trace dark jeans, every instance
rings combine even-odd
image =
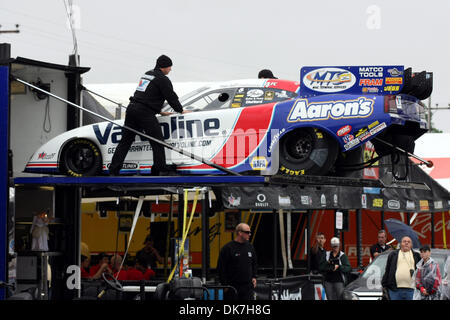
[[[413,300],[414,289],[404,288],[398,288],[397,290],[393,290],[389,289],[389,292],[390,300]]]
[[[325,281],[324,284],[327,300],[342,300],[342,296],[344,289],[344,283],[342,282],[331,282]]]
[[[134,129],[159,140],[163,140],[163,137],[160,125],[155,115],[155,112],[148,108],[142,105],[131,103],[127,109],[124,125]],[[115,151],[109,169],[110,173],[118,175],[131,145],[134,141],[136,135],[137,134],[129,130],[122,128],[122,137]],[[153,153],[153,157],[152,174],[156,173],[166,168],[165,147],[151,140],[149,140]]]

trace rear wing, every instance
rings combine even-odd
[[[426,99],[431,95],[432,89],[432,73],[424,71],[417,73],[413,73],[411,68],[406,69],[402,66],[347,66],[303,67],[300,72],[300,83],[299,97],[304,98],[328,94],[349,94],[364,95],[368,94],[385,95],[390,95],[404,93],[414,96],[420,100]]]

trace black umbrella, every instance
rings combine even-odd
[[[421,246],[417,233],[409,226],[399,220],[395,219],[387,219],[386,221],[385,219],[385,224],[390,234],[400,243],[401,239],[405,236],[407,236],[411,238],[413,246],[413,248],[420,248]]]

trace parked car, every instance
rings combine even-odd
[[[190,113],[158,116],[165,142],[236,172],[269,175],[280,173],[287,175],[326,175],[334,166],[339,154],[356,149],[377,136],[410,152],[414,150],[414,141],[427,131],[427,123],[423,117],[424,110],[417,95],[417,89],[407,91],[406,71],[399,67],[368,69],[361,67],[347,67],[305,68],[300,82],[276,79],[239,80],[202,87],[185,96],[181,101],[184,109],[194,111]],[[73,176],[84,176],[106,174],[116,147],[121,138],[123,121],[104,122],[73,129],[54,138],[39,148],[31,157],[25,168],[25,172],[61,174]],[[149,142],[137,136],[124,162],[121,174],[149,174],[152,166],[152,154]],[[180,174],[214,174],[222,172],[199,161],[166,148],[166,157],[168,164],[175,164]],[[378,153],[392,152],[392,148],[373,142]],[[170,112],[171,108],[167,106],[163,111]]]
[[[382,294],[382,290],[381,281],[385,271],[385,268],[388,256],[391,251],[385,251],[379,255],[367,266],[362,274],[355,280],[348,284],[345,288],[343,295],[343,300],[381,300]],[[438,263],[443,277],[444,275],[444,265],[447,258],[450,254],[450,250],[446,249],[431,249],[431,257]]]

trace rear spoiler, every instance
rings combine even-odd
[[[329,94],[382,95],[393,95],[402,93],[411,95],[421,100],[428,98],[431,95],[433,74],[425,71],[418,73],[413,73],[411,68],[406,69],[402,66],[328,66],[320,67],[316,66],[308,67],[303,67],[300,72],[300,84],[299,97],[305,98]]]

